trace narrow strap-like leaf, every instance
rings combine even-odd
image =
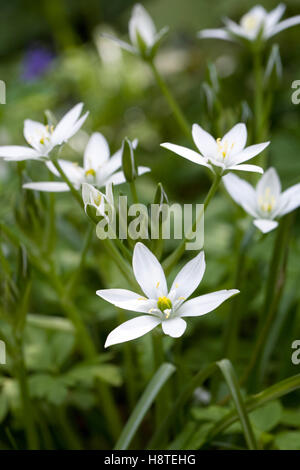
[[[217,363],[225,379],[227,384],[233,400],[235,404],[236,410],[239,417],[245,438],[245,439],[250,450],[254,450],[257,449],[256,441],[254,435],[248,415],[246,407],[240,390],[237,378],[235,372],[231,363],[228,359],[223,359]]]
[[[173,373],[176,367],[168,363],[163,363],[155,374],[149,383],[128,420],[115,446],[115,450],[126,450],[130,444],[132,439],[141,423],[145,415],[154,401],[160,390],[165,383]]]
[[[245,406],[248,413],[262,406],[266,403],[279,398],[295,390],[300,388],[300,374],[297,374],[282,381],[277,383],[257,394],[252,396],[245,400]],[[212,439],[218,435],[238,420],[239,417],[236,410],[233,410],[216,423],[212,430],[210,432],[208,436],[208,440]]]

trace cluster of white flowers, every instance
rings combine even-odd
[[[213,38],[230,41],[246,40],[252,42],[259,40],[265,41],[281,32],[282,31],[296,25],[300,24],[300,15],[281,21],[280,20],[285,11],[285,4],[279,4],[275,9],[268,13],[263,6],[259,5],[254,6],[253,8],[242,17],[239,24],[228,18],[224,18],[225,28],[213,29],[207,29],[203,30],[198,33],[198,38]]]
[[[144,314],[123,323],[109,334],[105,347],[138,338],[161,324],[164,333],[175,338],[180,337],[186,329],[185,317],[200,316],[212,311],[230,297],[239,293],[236,289],[217,291],[188,300],[201,282],[205,269],[204,253],[201,252],[180,270],[169,291],[163,268],[157,259],[144,244],[136,243],[133,255],[133,271],[136,279],[145,296],[125,289],[112,289],[98,290],[97,294],[107,301],[120,308]],[[247,131],[245,124],[239,122],[221,138],[215,138],[197,124],[193,125],[191,134],[198,151],[170,143],[163,143],[161,146],[196,164],[204,166],[222,179],[227,190],[234,200],[248,213],[253,217],[255,226],[265,234],[278,226],[277,219],[300,206],[300,183],[281,193],[280,181],[274,168],[269,168],[261,178],[255,189],[247,182],[234,175],[231,171],[241,171],[263,173],[263,169],[258,166],[246,163],[264,150],[271,142],[266,142],[246,147]],[[95,132],[90,138],[85,150],[82,167],[70,161],[59,159],[55,161],[61,169],[75,189],[81,189],[85,210],[89,206],[95,207],[97,216],[105,216],[104,204],[114,205],[112,184],[120,184],[126,181],[122,168],[122,148],[111,156],[108,143],[102,134]],[[24,136],[30,147],[20,146],[0,146],[0,156],[9,161],[42,160],[56,177],[60,177],[60,173],[52,160],[52,151],[65,143],[80,129],[87,117],[87,113],[80,117],[83,106],[81,102],[70,110],[56,126],[47,126],[31,120],[25,120]],[[245,39],[249,41],[266,40],[284,29],[300,23],[300,16],[279,22],[284,10],[284,5],[280,5],[268,14],[262,6],[253,7],[241,20],[240,25],[228,19],[224,20],[227,28],[201,31],[199,37],[214,37],[228,40]],[[115,38],[119,45],[129,51],[140,55],[146,60],[151,60],[160,41],[166,32],[165,28],[158,33],[150,16],[141,5],[135,5],[129,24],[129,33],[131,45]],[[51,181],[49,182],[32,182],[24,184],[25,189],[60,192],[70,190],[67,182]],[[136,174],[141,175],[151,169],[145,167],[138,167]],[[97,189],[105,186],[106,191],[105,195]],[[137,140],[130,144],[136,149]]]

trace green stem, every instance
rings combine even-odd
[[[241,296],[237,296],[232,299],[230,306],[231,310],[226,325],[225,335],[224,356],[230,359],[231,361],[235,359],[238,348],[238,343],[239,329],[241,314]],[[251,222],[251,225],[244,235],[240,244],[236,266],[235,277],[233,284],[236,288],[240,290],[245,276],[245,263],[247,251],[255,233],[255,227]]]
[[[60,299],[61,305],[66,315],[70,320],[74,326],[76,331],[78,343],[86,359],[92,359],[97,356],[97,350],[87,330],[80,314],[73,302],[66,295],[64,287],[61,285],[59,280],[53,272],[51,277]],[[112,437],[116,439],[120,433],[121,425],[120,417],[111,392],[107,385],[100,381],[98,381],[98,388],[102,410],[109,428]]]
[[[290,219],[289,217],[282,221],[278,229],[274,245],[266,288],[265,300],[258,327],[258,331],[257,338],[249,364],[241,380],[241,383],[245,383],[248,379],[250,375],[259,365],[262,351],[267,340],[269,332],[274,320],[282,291],[283,283],[279,286],[281,268],[286,250],[288,246],[288,238],[290,230]],[[257,374],[252,374],[252,382],[257,382]]]
[[[155,370],[158,370],[164,361],[164,354],[163,347],[162,336],[160,332],[154,331],[152,334],[152,343],[153,355]],[[158,426],[161,420],[161,418],[166,411],[168,406],[168,400],[166,390],[162,390],[159,399],[155,403],[155,412],[156,426]]]
[[[201,386],[203,382],[215,372],[218,368],[217,363],[212,363],[202,370],[196,374],[184,388],[163,420],[160,421],[160,425],[157,427],[155,432],[147,448],[148,449],[154,449],[159,448],[163,449],[164,447],[166,433],[172,424],[179,411],[184,405],[190,397],[194,391],[196,387]]]
[[[253,53],[253,57],[254,77],[255,81],[254,102],[254,106],[255,128],[255,136],[256,142],[259,142],[262,136],[263,126],[263,116],[264,112],[263,107],[263,73],[262,64],[261,51],[256,49]]]
[[[190,139],[191,137],[191,132],[190,127],[184,115],[176,101],[172,95],[166,83],[158,71],[153,61],[150,61],[149,64],[151,68],[157,83],[162,93],[165,97],[180,127],[185,135]]]
[[[165,269],[166,274],[170,273],[174,265],[179,261],[183,254],[185,250],[185,243],[189,240],[189,236],[184,238],[177,248],[168,257],[163,263],[164,271]],[[203,205],[203,209],[198,216],[192,227],[190,234],[194,232],[199,222],[203,216],[212,198],[216,192],[220,184],[222,176],[220,174],[216,174],[214,180],[208,193],[206,197]]]
[[[17,356],[15,359],[15,365],[19,384],[22,403],[22,408],[24,420],[28,449],[31,450],[39,450],[39,442],[38,435],[34,418],[34,410],[30,398],[29,394],[27,378],[27,374],[24,362],[23,354],[21,344],[18,349]]]
[[[139,203],[136,187],[135,181],[131,181],[133,182],[130,182],[130,187],[132,198],[134,203],[137,204]]]

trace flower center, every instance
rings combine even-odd
[[[95,176],[96,174],[95,170],[91,168],[92,169],[90,169],[86,171],[85,170],[85,175],[87,176],[92,175],[90,176]]]
[[[262,211],[265,212],[270,213],[273,209],[275,205],[276,201],[275,197],[274,196],[271,192],[271,191],[270,187],[267,187],[264,192],[263,196],[260,196],[259,201],[259,205]]]
[[[249,32],[253,32],[254,31],[258,28],[260,23],[260,19],[255,15],[244,15],[246,16],[242,19],[241,24],[244,29]]]
[[[220,153],[223,158],[224,159],[227,155],[230,150],[232,150],[235,144],[233,143],[229,146],[228,142],[225,140],[223,143],[221,138],[219,138],[216,140],[218,148],[218,152]]]
[[[169,318],[172,308],[172,303],[170,299],[165,296],[158,298],[157,306],[160,311],[165,314],[166,318]]]

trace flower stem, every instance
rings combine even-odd
[[[165,269],[166,274],[170,273],[173,267],[179,260],[182,256],[185,250],[185,245],[189,238],[190,237],[185,237],[181,242],[177,248],[173,251],[163,263],[164,271]],[[198,216],[191,229],[190,233],[192,234],[196,229],[199,222],[203,216],[210,202],[217,190],[220,184],[222,176],[216,173],[214,180],[208,193],[206,197],[203,205],[203,209]]]
[[[263,75],[261,54],[260,50],[255,50],[253,53],[254,81],[255,79],[254,103],[255,130],[255,138],[258,143],[262,137],[263,119]]]
[[[225,335],[224,356],[232,361],[235,359],[238,348],[238,341],[241,310],[241,296],[237,296],[232,299],[231,306],[231,310],[226,325]],[[235,277],[233,285],[240,290],[245,276],[245,264],[247,251],[255,233],[255,228],[252,222],[249,228],[244,235],[240,244],[236,266]]]
[[[130,182],[130,188],[133,202],[136,204],[138,204],[139,203],[136,187],[135,181],[131,181],[133,182]]]
[[[241,383],[245,383],[251,375],[251,388],[255,388],[254,382],[257,383],[258,375],[256,372],[260,367],[260,363],[262,356],[262,352],[264,348],[277,311],[277,307],[281,296],[283,284],[281,281],[280,276],[284,259],[288,245],[288,239],[290,231],[290,217],[288,217],[282,221],[279,227],[275,241],[266,288],[265,299],[258,327],[258,331],[257,338],[249,364],[241,380]]]
[[[170,91],[166,83],[163,79],[153,61],[152,59],[149,63],[157,83],[162,93],[165,97],[180,127],[185,135],[190,139],[191,137],[191,132],[189,124],[180,108]]]
[[[24,362],[22,347],[23,346],[19,345],[17,354],[15,360],[16,373],[19,384],[22,403],[22,408],[24,420],[28,449],[31,450],[39,450],[39,441],[34,416],[34,409],[33,409],[29,394],[27,378],[27,373]]]

